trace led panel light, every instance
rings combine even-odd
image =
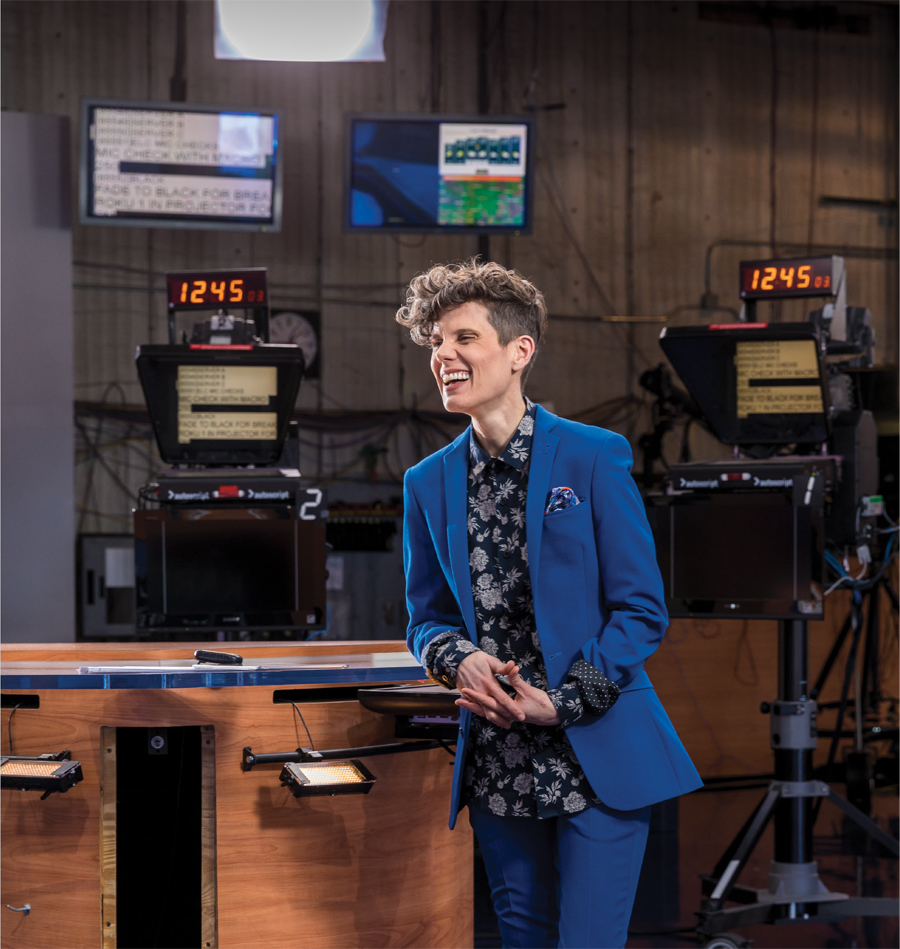
[[[79,761],[60,760],[54,755],[46,754],[39,756],[30,757],[20,756],[0,756],[0,787],[7,789],[30,790],[41,790],[48,793],[56,791],[64,792],[84,779]]]
[[[376,778],[357,760],[344,760],[307,763],[287,763],[281,773],[281,783],[290,790],[295,797],[314,796],[330,796],[355,793],[368,794]]]

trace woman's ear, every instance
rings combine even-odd
[[[535,343],[533,338],[524,334],[512,341],[513,351],[513,365],[512,367],[514,371],[521,371],[528,365],[535,351]]]

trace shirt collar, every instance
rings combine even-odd
[[[518,470],[523,468],[528,459],[532,445],[536,405],[525,396],[526,411],[515,432],[507,445],[496,460]],[[474,434],[474,429],[470,429],[469,448],[471,473],[476,477],[480,475],[487,463],[491,460],[491,456],[477,443]]]

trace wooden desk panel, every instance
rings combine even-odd
[[[70,791],[40,801],[37,792],[2,791],[2,904],[32,905],[28,918],[4,910],[1,945],[10,949],[40,949],[55,945],[98,947],[102,944],[100,892],[100,764],[102,727],[214,725],[215,731],[218,945],[243,949],[250,947],[458,947],[472,944],[472,836],[466,820],[452,833],[446,828],[453,760],[442,750],[374,758],[366,762],[378,780],[369,795],[296,799],[277,781],[281,765],[262,765],[245,774],[240,767],[242,747],[249,745],[257,752],[289,751],[309,742],[291,704],[274,704],[272,687],[245,687],[220,689],[40,691],[40,710],[18,709],[12,724],[16,754],[35,754],[69,748],[82,765],[85,780]],[[302,703],[301,709],[317,748],[346,747],[393,741],[393,717],[372,714],[354,701]]]

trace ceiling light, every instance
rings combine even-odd
[[[383,41],[386,23],[387,0],[254,0],[216,0],[215,55],[217,59],[310,62],[345,61],[384,61]]]

